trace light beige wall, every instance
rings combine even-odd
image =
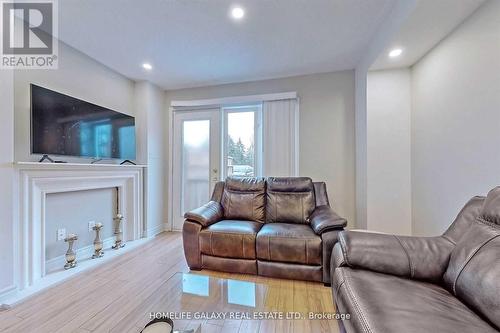
[[[418,235],[433,235],[442,233],[452,221],[465,202],[474,195],[485,195],[489,189],[500,184],[500,1],[492,0],[487,2],[445,39],[413,67],[412,90],[413,88],[412,134],[413,232]]]
[[[45,237],[46,247],[46,260],[48,260],[64,255],[67,249],[67,244],[63,241],[57,241],[57,229],[65,228],[67,234],[74,233],[78,235],[78,239],[74,245],[74,249],[78,249],[93,244],[95,236],[95,231],[88,231],[88,222],[93,221],[102,223],[103,227],[101,231],[101,239],[113,237],[114,225],[113,218],[116,213],[116,189],[112,188],[95,190],[58,193],[54,193],[47,195],[46,207],[45,211],[46,215]],[[92,205],[84,204],[82,205],[83,201]]]
[[[370,230],[407,235],[411,234],[411,93],[411,74],[410,69],[400,69],[369,72],[367,83],[367,181],[367,228]]]
[[[318,74],[286,78],[207,87],[167,91],[166,96],[166,105],[170,105],[170,100],[190,100],[225,97],[296,91],[300,98],[300,155],[299,167],[301,176],[308,176],[319,181],[326,181],[331,202],[337,211],[348,219],[350,227],[354,227],[355,215],[355,171],[354,94],[354,71],[345,71],[332,73]]]

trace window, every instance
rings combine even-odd
[[[224,129],[224,168],[225,176],[240,177],[253,177],[261,174],[260,161],[260,129],[261,105],[254,105],[252,106],[243,106],[223,108],[225,124]]]

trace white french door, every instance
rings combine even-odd
[[[215,184],[220,179],[221,149],[221,129],[220,108],[191,111],[182,111],[174,112],[173,123],[173,195],[172,200],[173,230],[182,230],[183,214],[208,202]]]

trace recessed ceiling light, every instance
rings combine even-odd
[[[402,54],[403,50],[399,48],[398,48],[391,50],[389,53],[389,57],[394,58],[398,57],[399,56]]]
[[[243,18],[245,14],[245,12],[243,8],[239,7],[234,7],[233,9],[232,7],[231,14],[232,18],[239,20]]]
[[[152,65],[148,63],[143,63],[142,66],[143,68],[149,71],[150,70],[152,70]]]

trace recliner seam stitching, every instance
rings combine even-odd
[[[203,233],[218,234],[224,234],[233,235],[237,235],[239,236],[243,234],[248,235],[257,235],[257,232],[247,233],[232,232],[222,231],[207,231]]]
[[[210,233],[210,249],[211,255],[214,255],[213,252],[212,238],[212,234],[214,233]]]
[[[454,245],[456,245],[456,242],[452,240],[452,239],[445,235],[442,235],[440,236]]]
[[[344,286],[345,281],[344,277],[341,282],[339,284],[336,289],[336,294],[338,295],[342,286],[343,284]]]
[[[496,228],[497,224],[493,222],[487,220],[481,217],[477,217],[476,220],[478,220],[484,224],[486,224],[486,225],[491,227]]]
[[[279,220],[278,213],[278,199],[276,198],[274,199],[275,203],[275,221],[278,221]]]
[[[245,256],[244,253],[245,255],[244,245],[245,241],[244,243],[244,235],[241,236],[242,246],[242,255],[243,259]]]
[[[302,220],[305,220],[305,215],[304,208],[303,197],[300,198],[301,200],[300,199],[301,203],[301,210]]]
[[[340,244],[340,245],[344,258],[345,261],[348,266],[352,266],[351,265],[349,262],[347,253],[345,239],[341,236],[343,235],[339,235],[338,239]]]
[[[271,260],[271,248],[270,237],[266,237],[268,238],[268,256],[270,262]]]
[[[414,276],[414,269],[411,258],[408,252],[408,251],[403,244],[402,240],[396,235],[393,235],[397,240],[403,249],[404,253],[405,253],[408,260],[409,268],[410,272],[410,278],[413,278]]]
[[[358,303],[356,298],[349,285],[347,282],[347,274],[344,274],[344,280],[346,289],[351,296],[354,302],[355,307],[358,313],[358,314],[362,320],[363,325],[367,332],[371,332],[371,330],[367,322],[362,310]]]
[[[273,237],[270,237],[266,235],[265,236],[261,236],[261,237],[274,238],[284,239],[295,240],[314,240],[318,239],[316,237],[312,238],[291,238],[294,236],[283,236],[273,235]]]
[[[273,194],[295,194],[299,195],[303,194],[306,195],[314,191],[310,190],[304,191],[282,191],[268,190],[265,192]]]
[[[453,283],[453,292],[456,296],[456,285],[459,278],[461,274],[472,258],[487,244],[496,238],[500,237],[500,235],[495,235],[483,243],[479,246],[470,254],[462,265]]]
[[[257,194],[253,193],[252,200],[252,219],[255,220],[255,205],[256,195]]]
[[[305,253],[306,259],[305,257],[306,261],[306,264],[309,264],[308,251],[308,247],[307,243],[308,244],[307,240],[304,240],[305,246]]]

